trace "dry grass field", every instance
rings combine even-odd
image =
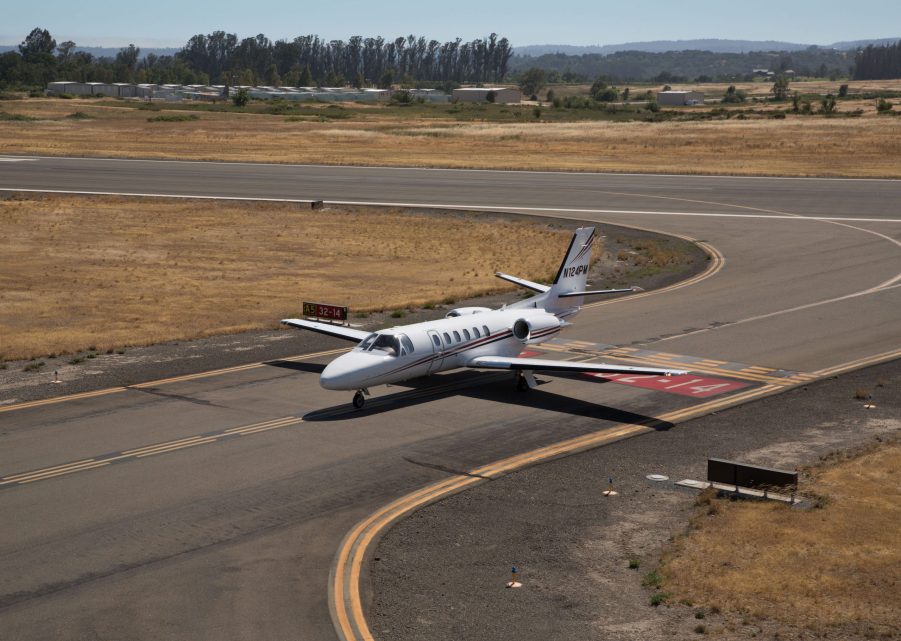
[[[804,511],[773,503],[731,502],[725,499],[711,499],[695,520],[691,532],[679,542],[675,554],[663,563],[664,588],[674,599],[690,601],[699,606],[715,606],[752,619],[772,619],[834,639],[860,635],[869,638],[895,638],[901,626],[901,487],[897,478],[901,467],[901,445],[896,441],[817,472],[810,488],[825,499],[822,507]]]
[[[552,277],[570,236],[539,225],[480,220],[468,215],[410,215],[397,210],[330,209],[315,211],[288,204],[62,196],[15,196],[0,201],[0,360],[25,358],[90,349],[103,350],[273,326],[280,318],[299,315],[301,300],[347,304],[354,311],[396,309],[508,289],[493,273],[499,269],[537,280]]]
[[[197,118],[183,121],[153,121],[158,112],[135,109],[133,104],[87,100],[32,99],[0,102],[0,145],[0,154],[27,154],[394,166],[759,175],[874,177],[901,177],[901,118],[876,115],[872,101],[841,101],[840,112],[863,108],[862,117],[793,116],[777,119],[750,112],[728,119],[661,122],[594,120],[544,122],[534,119],[532,106],[487,105],[467,108],[465,121],[451,105],[429,105],[405,111],[397,108],[307,106],[302,116],[200,111],[181,112],[178,105],[168,105],[163,114],[189,113]],[[552,120],[553,109],[545,107],[542,113]],[[760,109],[764,106],[742,105],[738,109]]]

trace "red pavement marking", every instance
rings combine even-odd
[[[537,356],[541,354],[541,352],[532,351],[528,350],[523,350],[519,355],[519,357],[524,358],[531,358]]]
[[[751,384],[722,379],[697,376],[689,374],[667,377],[656,375],[641,375],[614,373],[585,373],[586,376],[608,380],[612,382],[648,389],[698,398],[705,398],[747,387]]]

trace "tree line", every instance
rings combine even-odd
[[[892,45],[876,46],[870,45],[857,52],[855,63],[854,80],[888,79],[901,78],[901,41]]]
[[[388,86],[394,83],[439,82],[473,83],[498,82],[506,77],[513,49],[508,39],[496,34],[466,42],[459,38],[445,43],[411,35],[390,40],[380,37],[353,36],[347,40],[325,40],[315,35],[272,41],[263,34],[241,39],[235,34],[220,31],[192,36],[183,48],[171,56],[140,55],[140,49],[134,45],[122,48],[115,57],[94,57],[90,53],[77,51],[74,41],[57,44],[47,29],[34,28],[16,50],[0,54],[0,87],[40,87],[53,80],[151,83],[277,85],[297,86],[322,85]]]
[[[510,63],[511,74],[518,76],[530,68],[541,68],[547,72],[549,82],[588,82],[600,76],[619,82],[650,81],[664,83],[695,81],[703,82],[749,80],[753,78],[752,71],[756,68],[768,69],[778,74],[791,69],[798,76],[842,78],[851,74],[854,61],[854,52],[826,49],[813,46],[803,51],[778,52],[720,53],[690,50],[659,53],[639,51],[622,51],[607,55],[598,54],[569,55],[560,53],[546,54],[539,56],[514,56]]]

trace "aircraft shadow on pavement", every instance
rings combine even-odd
[[[311,411],[303,416],[304,421],[333,421],[360,418],[415,406],[450,397],[463,397],[548,411],[615,423],[644,424],[658,431],[670,429],[674,424],[658,420],[653,417],[575,398],[565,393],[566,386],[560,384],[565,378],[539,375],[539,387],[525,392],[518,391],[510,374],[476,373],[470,371],[408,381],[399,386],[408,387],[405,391],[368,400],[364,409],[357,410],[349,403]],[[560,393],[546,388],[555,383]]]
[[[266,361],[265,365],[298,371],[321,374],[326,366],[327,365],[307,362],[299,362],[283,360],[274,360],[270,361]]]

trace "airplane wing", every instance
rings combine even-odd
[[[682,370],[653,368],[566,361],[560,361],[526,358],[516,358],[492,356],[474,357],[467,363],[467,367],[485,369],[529,370],[544,371],[590,372],[607,373],[624,373],[669,376],[683,375],[689,372]]]
[[[281,323],[287,325],[320,333],[342,339],[355,342],[360,342],[372,333],[355,329],[343,326],[311,321],[300,319],[282,319]]]
[[[496,272],[495,276],[523,287],[540,293],[547,292],[551,287],[524,279],[499,272]]]

